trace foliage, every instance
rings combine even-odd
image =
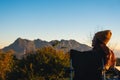
[[[13,55],[11,54],[15,53],[11,50],[6,52],[0,51],[0,80],[6,80],[7,76],[7,73],[11,72],[13,65],[14,61],[13,60]]]
[[[69,54],[67,53],[65,53],[61,50],[57,50],[51,47],[46,47],[36,50],[36,52],[27,53],[27,55],[23,55],[25,56],[21,59],[17,59],[14,55],[13,57],[14,51],[10,50],[11,51],[3,52],[1,49],[0,52],[0,80],[68,80],[68,74],[70,73],[66,73],[65,70],[66,69],[70,66],[69,63],[70,65]],[[117,65],[120,65],[120,59],[117,59]]]
[[[51,47],[46,47],[39,49],[34,53],[36,54],[31,53],[27,53],[29,54],[23,58],[24,59],[18,60],[19,59],[14,60],[14,68],[13,68],[11,73],[9,73],[7,80],[65,80],[65,76],[66,76],[65,72],[65,68],[68,67],[69,67],[69,55],[60,50],[56,50]]]

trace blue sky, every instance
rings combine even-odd
[[[113,35],[111,39],[110,43],[113,47],[117,45],[116,49],[120,49],[119,44],[120,46],[120,36],[119,38],[120,32],[120,0],[0,0],[0,48],[2,48],[5,46],[7,46],[12,43],[19,37],[32,40],[39,38],[40,39],[50,41],[50,40],[59,39],[57,40],[65,39],[69,40],[70,39],[74,39],[79,42],[84,44],[88,44],[89,46],[90,40],[90,34],[93,36],[94,33],[99,30],[109,29],[112,31]]]

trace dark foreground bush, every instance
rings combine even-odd
[[[12,70],[7,76],[7,80],[65,80],[66,73],[65,72],[65,68],[68,67],[69,67],[69,55],[60,50],[56,50],[51,47],[44,47],[46,48],[38,49],[34,54],[30,53],[28,54],[30,55],[24,56],[24,58],[20,60],[17,60],[16,58],[14,66]]]

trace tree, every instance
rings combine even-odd
[[[68,67],[69,67],[69,54],[62,52],[64,51],[58,50],[53,49],[55,48],[49,47],[46,47],[39,49],[34,53],[36,54],[30,53],[25,57],[21,60],[19,60],[15,61],[17,66],[16,67],[11,74],[11,77],[7,80],[60,80],[60,79],[64,80],[65,74],[65,68]]]
[[[6,80],[7,77],[7,73],[11,72],[13,65],[13,55],[14,51],[10,50],[6,52],[0,52],[0,80]]]

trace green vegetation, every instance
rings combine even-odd
[[[46,47],[42,48],[35,51],[37,52],[32,53],[31,51],[31,53],[27,53],[27,55],[23,55],[25,56],[21,59],[17,59],[14,55],[13,57],[14,51],[11,50],[7,52],[4,52],[0,50],[0,80],[69,80],[69,72],[65,72],[67,71],[64,69],[68,69],[68,68],[70,65],[70,60],[69,60],[70,58],[68,53],[64,53],[63,51],[59,50],[55,50],[54,48],[50,47]],[[117,59],[117,65],[119,65],[120,67],[120,59]]]
[[[66,74],[65,72],[65,68],[69,67],[69,55],[60,50],[56,50],[51,47],[45,47],[41,49],[39,49],[34,53],[36,54],[30,53],[29,52],[27,56],[24,56],[24,58],[20,60],[15,58],[12,54],[13,52],[11,51],[4,53],[1,51],[0,52],[0,80],[67,80],[68,76],[67,72]]]
[[[12,55],[14,52],[11,50],[5,53],[2,51],[0,51],[0,80],[6,80],[7,76],[8,73],[11,72],[14,64],[13,56]]]

